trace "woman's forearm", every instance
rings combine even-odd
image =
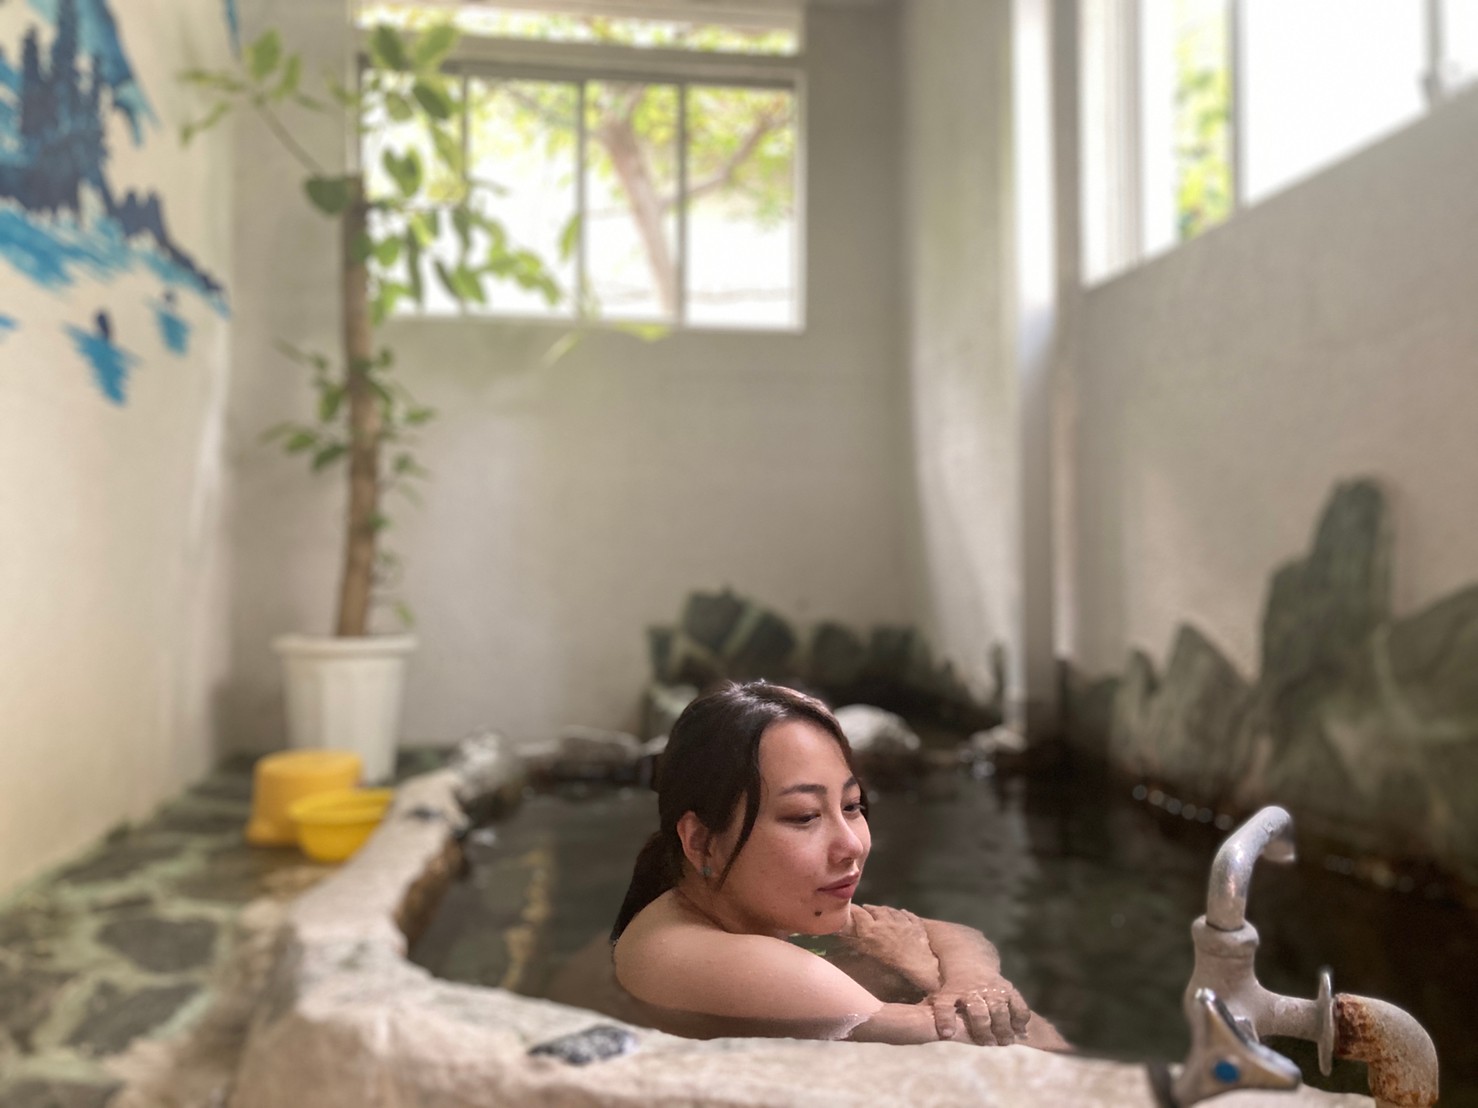
[[[928,1001],[915,1004],[888,1003],[883,1005],[864,1020],[852,1028],[846,1036],[847,1040],[859,1042],[880,1042],[905,1045],[954,1040],[969,1043],[971,1039],[962,1019],[954,1013],[940,1015]]]
[[[954,987],[979,984],[999,979],[1001,966],[997,949],[981,932],[969,927],[937,920],[923,919],[923,925],[938,963],[941,987]]]

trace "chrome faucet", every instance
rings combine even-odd
[[[1291,998],[1267,991],[1257,980],[1253,964],[1259,935],[1245,917],[1248,886],[1258,857],[1285,864],[1295,859],[1291,815],[1276,806],[1262,809],[1227,838],[1213,862],[1205,914],[1191,925],[1196,959],[1183,1003],[1193,1037],[1190,1054],[1177,1072],[1166,1071],[1155,1081],[1160,1100],[1179,1108],[1240,1088],[1296,1088],[1301,1081],[1297,1065],[1262,1044],[1264,1036],[1287,1036],[1315,1042],[1321,1073],[1330,1074],[1334,1056],[1367,1061],[1369,1090],[1380,1108],[1429,1108],[1437,1099],[1437,1059],[1430,1037],[1409,1014],[1382,1001],[1333,992],[1330,970],[1322,970],[1315,999]]]

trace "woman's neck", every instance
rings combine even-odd
[[[712,887],[709,882],[694,875],[687,875],[673,890],[679,904],[691,915],[700,919],[709,926],[733,934],[759,934],[788,940],[788,932],[774,928],[763,921],[750,917],[725,897],[721,891]]]

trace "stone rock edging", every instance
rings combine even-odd
[[[500,1104],[599,1105],[788,1105],[824,1101],[829,1104],[984,1105],[1062,1104],[1146,1108],[1154,1102],[1143,1067],[1016,1048],[990,1050],[946,1042],[906,1048],[885,1045],[757,1039],[685,1040],[639,1027],[611,1028],[611,1020],[585,1010],[487,988],[444,982],[406,961],[407,939],[457,870],[469,779],[452,767],[404,783],[384,824],[349,864],[291,904],[277,942],[276,957],[243,1050],[230,1103],[233,1108],[272,1108],[310,1104],[317,1108],[468,1108]],[[622,1044],[610,1057],[581,1066],[531,1049],[601,1026],[600,1038]],[[1366,1097],[1336,1096],[1306,1089],[1296,1094],[1237,1093],[1228,1103],[1244,1108],[1288,1108],[1296,1104],[1370,1105]],[[500,786],[483,763],[478,791]]]
[[[1127,773],[1199,803],[1246,812],[1273,802],[1292,810],[1301,827],[1352,851],[1435,866],[1478,884],[1478,692],[1472,676],[1478,666],[1478,583],[1449,594],[1410,614],[1393,615],[1391,597],[1393,537],[1380,484],[1366,478],[1337,485],[1321,516],[1308,553],[1280,567],[1272,577],[1262,617],[1260,670],[1252,680],[1245,679],[1207,636],[1188,624],[1180,625],[1163,676],[1144,652],[1132,651],[1123,675],[1090,682],[1065,663],[1064,698],[1069,740]]]

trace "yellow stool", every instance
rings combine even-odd
[[[248,842],[261,846],[286,846],[296,844],[296,831],[288,811],[293,803],[308,796],[350,788],[357,784],[361,775],[360,755],[348,751],[326,750],[294,750],[269,755],[257,761],[254,772],[252,815],[244,833]]]

